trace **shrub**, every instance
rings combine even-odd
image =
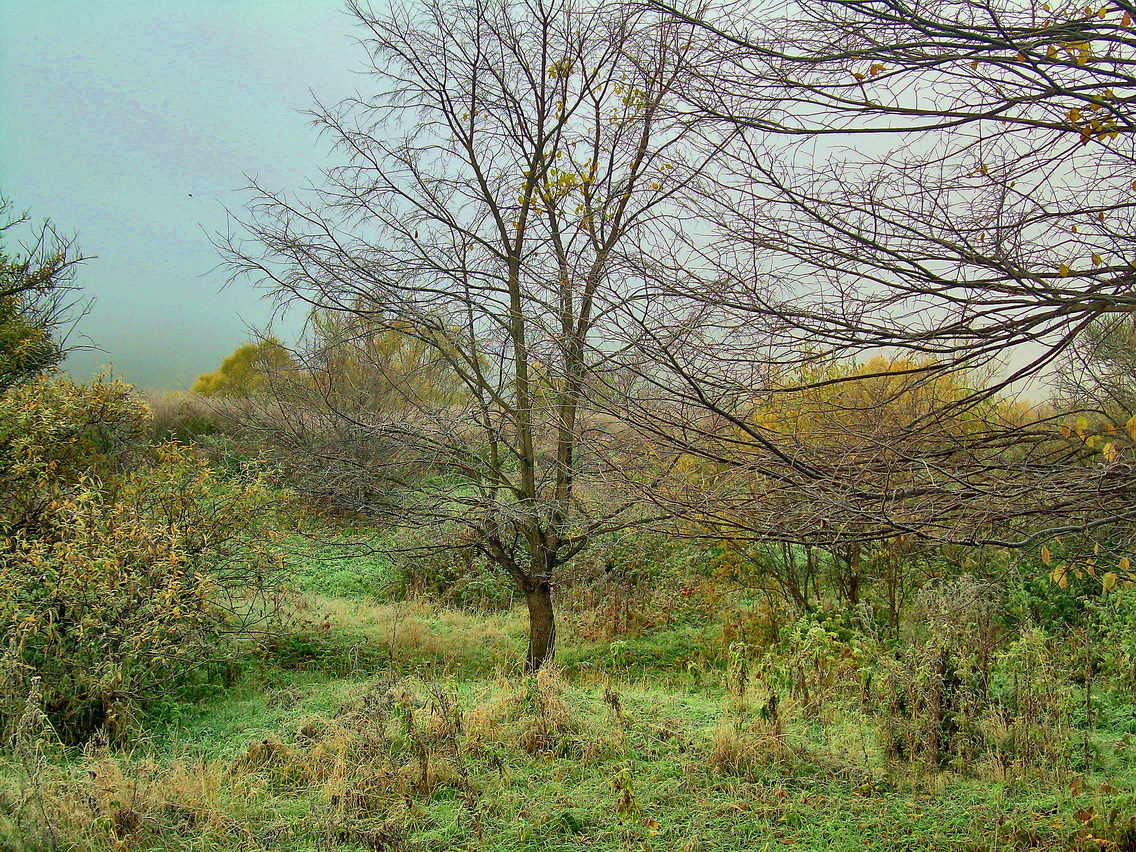
[[[721,594],[708,579],[707,552],[697,544],[660,533],[639,530],[631,534],[606,536],[598,539],[566,569],[560,591],[564,613],[580,636],[590,639],[607,639],[635,636],[641,632],[672,624],[699,621],[721,607]]]
[[[222,638],[265,614],[259,596],[275,563],[257,526],[267,507],[267,491],[255,475],[222,482],[186,448],[144,442],[147,411],[120,382],[98,382],[83,387],[63,378],[43,378],[0,395],[0,479],[7,501],[0,524],[0,725],[10,727],[36,677],[40,679],[44,710],[64,738],[78,740],[100,728],[119,737],[141,705],[167,693],[189,673],[223,653]]]
[[[407,599],[424,599],[469,611],[490,612],[510,609],[518,595],[515,582],[501,572],[491,568],[484,557],[473,549],[459,525],[449,525],[439,529],[424,531],[400,530],[393,535],[386,550],[393,563],[394,574],[392,588],[396,597]]]
[[[130,395],[131,387],[120,382],[99,381],[82,386],[62,377],[43,377],[11,388],[0,395],[0,536],[36,536],[44,514],[50,513],[53,502],[73,492],[99,487],[99,481],[131,466],[132,456],[142,448],[148,410]]]
[[[926,587],[919,596],[919,615],[925,633],[890,660],[882,660],[873,688],[887,715],[883,745],[888,755],[935,767],[951,764],[968,769],[976,767],[1001,778],[1041,772],[1060,774],[1068,766],[1071,700],[1066,674],[1055,661],[1054,644],[1040,628],[1028,628],[1008,640],[1003,636],[998,617],[1001,603],[993,585],[963,575],[952,581]]]
[[[955,759],[965,766],[973,762],[982,748],[977,723],[989,701],[992,664],[997,648],[996,618],[999,602],[992,586],[966,576],[925,587],[917,599],[916,623],[922,625],[922,633],[892,659],[883,659],[872,685],[887,715],[883,746],[889,755],[936,767]]]

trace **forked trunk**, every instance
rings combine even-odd
[[[529,616],[529,642],[526,669],[528,673],[536,673],[544,663],[553,657],[556,634],[551,584],[545,581],[540,581],[530,590],[525,592]]]

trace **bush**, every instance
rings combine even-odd
[[[1003,606],[994,585],[963,575],[951,581],[925,587],[919,595],[917,615],[923,627],[922,635],[891,659],[882,659],[872,687],[887,716],[882,745],[890,757],[906,759],[932,768],[954,764],[958,769],[979,769],[1000,779],[1034,773],[1060,774],[1068,767],[1071,699],[1068,674],[1056,661],[1057,644],[1040,628],[1028,627],[1015,636],[1005,637],[998,615]]]
[[[83,387],[61,377],[41,378],[18,385],[0,394],[0,536],[36,536],[44,514],[50,513],[53,502],[71,493],[98,487],[100,480],[132,466],[132,456],[142,449],[148,411],[131,396],[130,387],[120,382],[99,381]]]
[[[642,632],[677,623],[698,622],[721,607],[721,593],[706,576],[709,572],[707,552],[697,544],[656,532],[637,531],[633,534],[600,537],[565,570],[560,592],[565,614],[581,637],[589,639],[607,639],[635,636]]]
[[[38,677],[46,714],[65,739],[78,740],[100,728],[120,737],[142,705],[169,692],[189,673],[223,654],[223,638],[264,614],[260,593],[274,564],[257,523],[267,509],[267,491],[255,475],[222,482],[186,448],[145,443],[147,409],[118,381],[79,385],[63,378],[42,378],[0,395],[0,479],[7,501],[0,522],[0,725],[10,728]]]
[[[407,599],[424,599],[468,611],[489,612],[508,610],[520,595],[516,583],[502,572],[491,567],[483,556],[475,551],[463,534],[464,528],[456,524],[422,531],[401,530],[394,534],[386,549],[393,564],[392,590],[396,597]]]
[[[147,401],[151,411],[150,425],[152,439],[159,441],[174,441],[186,444],[192,444],[224,433],[229,425],[225,412],[215,402],[196,395],[180,392],[152,392],[147,394]]]

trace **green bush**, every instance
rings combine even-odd
[[[147,410],[120,382],[99,382],[84,386],[58,377],[34,380],[0,395],[0,485],[7,500],[0,516],[0,725],[10,727],[33,686],[42,694],[44,709],[62,736],[75,741],[102,727],[110,735],[121,736],[140,707],[174,689],[186,675],[223,654],[223,638],[265,615],[262,593],[275,564],[258,524],[268,508],[267,491],[255,475],[223,482],[186,448],[149,444],[144,440]]]
[[[391,589],[396,598],[429,600],[468,611],[489,612],[509,609],[519,596],[515,582],[501,572],[492,568],[463,535],[463,526],[451,525],[445,527],[420,531],[402,530],[393,535],[385,549],[391,558],[394,570]]]

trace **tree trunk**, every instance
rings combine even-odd
[[[526,599],[529,615],[529,642],[526,669],[528,673],[536,673],[544,663],[553,658],[556,634],[551,584],[546,581],[538,581],[531,590],[526,590]]]

